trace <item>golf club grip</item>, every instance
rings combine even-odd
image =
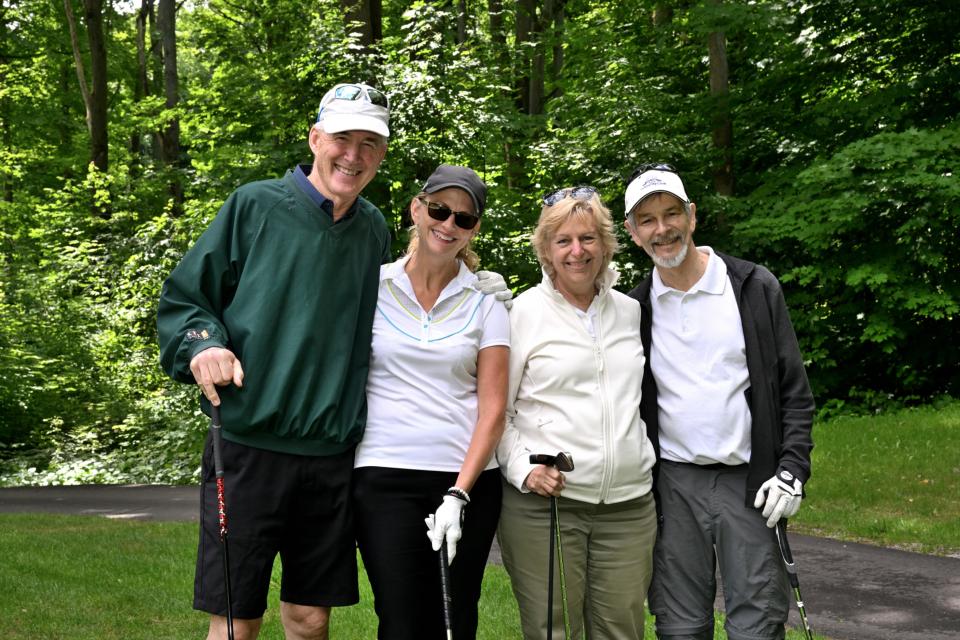
[[[792,565],[794,561],[793,562],[792,552],[790,548],[786,533],[786,519],[782,519],[777,522],[776,527],[783,557],[786,563]]]
[[[222,442],[220,412],[218,406],[211,405],[210,417],[211,421],[210,427],[212,439],[214,459],[214,467],[216,478],[223,478]]]
[[[449,564],[447,550],[445,541],[441,542],[440,556],[440,566],[441,586],[444,622],[448,637],[450,637],[452,632],[452,601],[449,570]]]
[[[795,589],[799,589],[799,582],[794,561],[787,537],[786,532],[786,519],[781,519],[776,526],[776,535],[790,584]]]
[[[225,541],[227,530],[227,519],[225,502],[224,471],[222,456],[222,438],[219,407],[211,405],[211,419],[210,430],[212,443],[217,492],[217,505],[221,539]]]
[[[530,454],[529,459],[530,464],[540,464],[548,466],[553,466],[555,462],[556,457],[548,454]]]

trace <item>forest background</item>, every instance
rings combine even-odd
[[[766,264],[781,279],[822,416],[960,396],[957,319],[960,308],[960,185],[954,175],[960,155],[960,11],[944,0],[519,0],[436,0],[192,1],[0,0],[0,484],[100,482],[189,482],[195,480],[205,427],[194,388],[168,381],[158,367],[154,312],[162,281],[237,185],[280,175],[309,156],[306,137],[322,93],[336,82],[364,80],[386,91],[392,99],[391,141],[385,163],[364,194],[382,210],[393,230],[395,256],[405,246],[408,202],[438,162],[473,166],[492,188],[477,247],[484,267],[505,274],[517,292],[541,278],[528,240],[544,190],[582,184],[597,186],[619,221],[626,176],[642,161],[670,162],[680,170],[698,207],[697,242]],[[628,290],[650,270],[649,259],[622,233],[619,289]]]

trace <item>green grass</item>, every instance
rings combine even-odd
[[[206,615],[191,610],[197,524],[117,521],[97,517],[5,514],[0,518],[0,640],[203,638],[206,631]],[[804,532],[942,554],[960,553],[960,429],[960,401],[868,417],[838,418],[815,426],[814,474],[807,488],[809,494],[792,526]],[[519,616],[504,569],[492,566],[486,571],[479,638],[486,640],[519,639]],[[331,637],[340,640],[375,638],[376,620],[365,575],[361,579],[361,605],[334,610]],[[278,568],[261,637],[269,640],[283,638],[278,612]],[[723,640],[722,617],[718,613],[716,640]],[[651,620],[647,623],[647,638],[654,638]],[[787,638],[800,640],[801,635],[792,630]]]
[[[2,514],[0,518],[0,621],[0,638],[7,640],[149,640],[205,637],[207,615],[191,610],[197,524],[124,521],[84,516]],[[490,565],[485,575],[478,638],[485,640],[506,640],[520,637],[519,615],[504,568]],[[370,639],[376,636],[376,620],[365,574],[361,579],[361,604],[333,610],[331,637],[337,640]],[[261,637],[267,640],[284,638],[278,614],[279,569],[275,570]],[[723,640],[722,619],[718,614],[716,640]],[[651,619],[647,621],[647,638],[654,638]],[[801,635],[793,631],[787,635],[790,640],[801,640]]]
[[[960,451],[960,400],[947,403],[865,417],[839,418],[814,426],[813,474],[806,488],[807,494],[798,515],[791,523],[798,531],[842,539],[860,541],[941,555],[960,553]]]

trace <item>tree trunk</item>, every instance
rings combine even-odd
[[[13,143],[10,125],[10,111],[9,98],[5,97],[0,100],[0,127],[2,129],[3,150],[12,150]],[[13,176],[9,173],[4,171],[3,176],[3,200],[6,202],[14,202]],[[0,77],[0,80],[6,80],[6,77]],[[3,76],[7,75],[4,72]]]
[[[530,92],[529,103],[529,113],[534,116],[544,113],[545,99],[546,73],[546,51],[548,42],[551,38],[554,6],[554,0],[543,0],[540,14],[533,22],[535,34],[533,34],[536,45],[534,50],[529,88]]]
[[[528,43],[530,42],[533,25],[533,20],[536,14],[536,0],[518,0],[516,5],[515,38],[518,65],[515,78],[518,107],[523,114],[530,114],[530,77],[531,57],[529,53]]]
[[[91,160],[97,168],[104,172],[108,172],[108,125],[107,108],[108,107],[106,53],[103,25],[103,11],[102,0],[84,0],[85,16],[90,53],[91,69],[90,112]]]
[[[499,70],[504,71],[509,68],[509,52],[507,46],[506,32],[504,28],[503,14],[504,10],[502,0],[488,0],[488,14],[490,35],[495,57]]]
[[[147,27],[148,13],[152,13],[153,0],[143,0],[136,16],[137,73],[134,85],[134,101],[139,104],[149,93],[147,62]],[[130,175],[137,176],[140,172],[140,159],[142,152],[142,131],[135,130],[130,134],[129,149],[131,157]]]
[[[351,22],[360,23],[361,44],[367,48],[382,39],[382,0],[341,0],[347,20]]]
[[[177,107],[179,98],[176,41],[176,9],[175,0],[158,0],[157,24],[161,39],[164,69],[164,92],[166,109],[171,110]],[[170,186],[170,192],[173,199],[173,215],[181,214],[184,196],[182,183],[178,170],[180,163],[180,133],[178,117],[174,116],[167,125],[161,136],[162,140],[162,151],[161,156],[164,163],[173,170]]]
[[[64,6],[69,28],[79,85],[86,109],[86,119],[90,140],[90,160],[99,171],[106,173],[109,167],[108,157],[106,53],[104,39],[102,15],[102,0],[83,0],[88,43],[90,51],[90,70],[91,84],[87,85],[85,67],[80,49],[76,23],[71,0],[64,0]],[[95,204],[94,209],[96,214],[106,218],[110,217],[109,209]]]
[[[653,10],[652,19],[653,24],[657,27],[666,25],[672,23],[673,13],[673,8],[668,2],[657,2]]]
[[[10,97],[3,94],[0,98],[0,139],[2,139],[2,148],[5,153],[13,152],[13,143],[10,125],[11,115]],[[9,62],[6,52],[10,51],[8,40],[9,30],[9,23],[6,17],[6,6],[0,12],[0,51],[5,52],[0,54],[0,86],[7,87],[8,67]],[[6,170],[2,170],[2,183],[3,201],[8,202],[13,202],[14,197],[12,173]]]
[[[382,41],[382,0],[367,0],[369,3],[369,19],[371,43],[376,43]]]
[[[708,37],[710,92],[713,101],[712,134],[713,144],[720,154],[719,164],[715,167],[713,177],[715,190],[718,194],[728,196],[733,195],[734,185],[732,170],[732,124],[729,111],[729,79],[725,37],[724,31],[711,32]],[[720,0],[711,0],[712,3],[719,4]]]
[[[466,0],[459,0],[457,16],[457,36],[456,41],[458,45],[460,45],[466,42],[467,32],[467,18],[468,14],[467,9],[467,4]]]
[[[555,0],[554,13],[554,38],[553,55],[552,76],[555,81],[561,77],[563,65],[563,48],[565,13],[565,0]],[[562,90],[558,88],[554,91],[553,95],[562,95]]]

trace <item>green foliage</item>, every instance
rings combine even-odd
[[[906,400],[958,389],[956,326],[960,305],[960,252],[955,233],[960,220],[960,185],[953,173],[960,162],[960,125],[952,124],[939,129],[883,133],[853,143],[828,158],[818,159],[800,171],[788,170],[769,176],[764,186],[730,208],[737,213],[732,237],[757,258],[778,265],[806,357],[810,360],[809,372],[822,398],[870,390]]]
[[[132,6],[109,4],[105,13],[110,83],[110,171],[90,170],[84,112],[62,6],[39,0],[26,0],[0,12],[0,483],[104,481],[184,481],[193,477],[204,426],[195,409],[196,391],[167,381],[158,368],[154,320],[160,284],[231,191],[244,182],[278,176],[311,156],[305,140],[323,91],[337,82],[364,79],[388,91],[393,104],[389,153],[365,195],[382,209],[393,229],[395,255],[405,247],[409,201],[438,162],[473,166],[490,185],[489,204],[476,245],[483,267],[502,272],[517,292],[540,281],[540,270],[529,244],[544,191],[580,183],[597,185],[619,222],[625,178],[640,161],[669,161],[680,169],[698,208],[698,242],[763,262],[782,278],[819,401],[828,411],[918,400],[957,387],[957,188],[960,15],[944,3],[849,0],[665,3],[648,0],[572,0],[565,3],[562,30],[542,29],[529,43],[516,41],[514,3],[503,3],[503,41],[494,35],[484,3],[469,3],[464,40],[457,42],[458,3],[384,1],[382,41],[366,46],[344,18],[342,1],[181,3],[177,13],[180,104],[166,109],[155,57],[149,59],[151,95],[137,96],[136,24]],[[710,96],[706,37],[716,29],[726,34],[737,197],[712,196],[712,173],[720,157],[710,139],[716,100]],[[523,113],[517,87],[529,52],[545,50],[544,113]],[[629,289],[650,269],[650,261],[621,230],[620,289]],[[157,160],[155,132],[179,118],[182,158],[167,167]],[[185,185],[185,201],[176,209],[169,198],[173,180]],[[670,4],[672,18],[654,25],[653,12]],[[562,52],[562,65],[552,66],[553,51]]]

